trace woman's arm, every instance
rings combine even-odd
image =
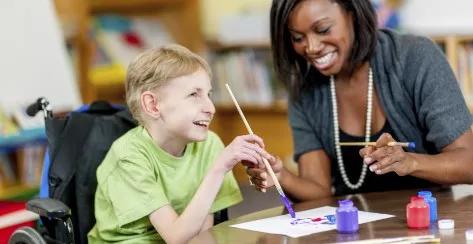
[[[471,130],[468,130],[453,142],[442,149],[441,153],[435,155],[431,155],[405,152],[401,147],[388,147],[387,142],[394,141],[390,134],[384,134],[378,139],[376,147],[369,147],[361,150],[360,154],[364,159],[365,163],[370,164],[370,170],[378,174],[384,174],[393,171],[401,176],[410,175],[437,183],[442,184],[473,184],[473,134]]]
[[[270,162],[271,165],[276,175],[286,194],[287,194],[292,198],[299,201],[305,201],[325,197],[331,195],[331,170],[330,161],[324,150],[315,150],[301,155],[298,162],[298,176],[283,167],[281,159]],[[266,170],[261,168],[249,168],[247,172],[258,189],[265,189],[274,185],[274,183]]]
[[[441,184],[473,184],[473,134],[470,129],[457,139],[451,144],[445,147],[440,154],[434,155],[417,154],[411,153],[410,155],[413,159],[414,169],[411,175]]]
[[[303,154],[299,159],[298,166],[298,176],[285,169],[282,171],[281,184],[291,197],[300,201],[305,201],[325,197],[331,195],[331,169],[330,160],[327,155],[323,150],[317,150]]]

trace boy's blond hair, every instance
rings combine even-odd
[[[153,91],[170,80],[179,77],[192,74],[201,68],[207,72],[211,78],[211,71],[207,62],[201,57],[180,45],[173,44],[151,49],[140,54],[128,67],[125,87],[127,104],[133,117],[141,124],[145,124],[142,114],[141,107],[141,94],[146,91]]]

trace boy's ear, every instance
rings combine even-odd
[[[141,105],[144,112],[149,116],[155,119],[159,118],[160,112],[158,106],[158,99],[156,94],[150,91],[146,91],[141,94]]]

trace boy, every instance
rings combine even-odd
[[[209,96],[211,91],[210,76],[211,72],[206,62],[200,57],[181,46],[172,45],[146,51],[134,60],[128,68],[126,87],[126,100],[131,112],[140,125],[116,140],[97,171],[98,184],[95,199],[95,214],[97,222],[88,235],[89,243],[120,242],[125,243],[154,243],[158,242],[179,243],[187,242],[198,233],[213,226],[213,213],[240,202],[242,198],[231,170],[237,162],[243,161],[262,165],[262,156],[271,161],[275,159],[265,151],[262,139],[254,135],[246,135],[237,137],[225,148],[218,136],[209,130],[209,124],[215,112],[215,108]]]

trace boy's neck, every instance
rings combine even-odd
[[[153,127],[154,126],[145,126],[145,128],[148,132],[152,138],[156,145],[168,153],[176,157],[181,157],[184,153],[187,143],[177,139],[174,137],[170,135],[165,132]]]

